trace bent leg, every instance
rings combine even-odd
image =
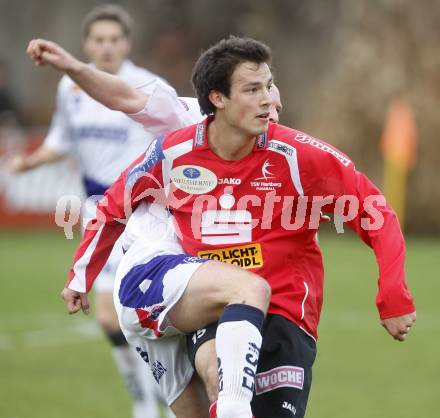
[[[243,269],[224,263],[209,261],[200,266],[193,274],[182,296],[167,315],[174,327],[186,332],[199,328],[218,319],[219,323],[217,330],[215,344],[218,373],[218,386],[217,417],[222,418],[250,418],[252,414],[250,404],[253,395],[255,375],[262,338],[261,329],[270,298],[270,288],[264,279]],[[212,360],[212,347],[206,346],[208,358]],[[215,387],[211,386],[210,393],[211,399],[215,393]],[[209,368],[211,375],[215,375],[212,371],[212,362]]]
[[[211,260],[203,263],[192,275],[182,296],[167,315],[173,326],[183,332],[188,333],[203,327],[219,319],[227,305],[236,304],[242,304],[257,308],[266,313],[270,299],[270,287],[264,279],[257,275],[238,267],[224,263]]]
[[[133,347],[129,346],[120,328],[116,312],[114,306],[112,293],[104,292],[95,292],[96,318],[100,326],[106,334],[112,345],[112,357],[129,393],[131,394],[133,401],[133,418],[159,418],[160,416],[157,399],[157,390],[150,372]]]
[[[127,323],[127,330],[147,338],[166,338],[167,330],[173,328],[183,332],[189,332],[204,326],[219,319],[219,325],[216,337],[216,348],[219,370],[219,384],[220,392],[217,408],[218,418],[248,418],[252,416],[250,406],[253,390],[253,381],[261,343],[261,329],[270,298],[270,288],[264,279],[243,269],[223,263],[191,257],[182,254],[157,256],[144,264],[138,264],[122,277],[116,293],[115,303],[119,306],[125,307],[119,314],[123,324]],[[160,375],[177,368],[159,365]]]

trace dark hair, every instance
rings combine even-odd
[[[132,29],[133,23],[131,16],[121,7],[117,5],[109,4],[105,4],[97,7],[93,9],[87,14],[83,20],[82,25],[82,32],[84,39],[89,35],[90,29],[93,24],[98,21],[113,21],[117,23],[121,26],[126,37],[130,37]]]
[[[219,91],[229,98],[230,90],[230,83],[231,77],[235,69],[240,63],[248,61],[259,64],[264,63],[270,64],[271,58],[271,49],[266,45],[253,39],[230,36],[229,38],[223,39],[203,53],[197,61],[193,69],[192,76],[192,83],[196,93],[199,103],[201,109],[204,114],[210,114],[215,113],[216,109],[209,99],[209,95],[212,90]]]

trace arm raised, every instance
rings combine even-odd
[[[53,68],[66,74],[91,97],[111,109],[130,114],[139,112],[146,106],[149,96],[142,92],[134,88],[118,77],[96,69],[77,59],[57,44],[48,40],[40,39],[35,39],[29,42],[27,53],[36,66],[50,65]]]

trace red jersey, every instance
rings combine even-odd
[[[92,230],[87,231],[77,252],[67,287],[80,291],[88,291],[107,258],[116,240],[125,228],[123,221],[141,201],[161,203],[172,211],[181,243],[187,254],[219,260],[250,269],[267,280],[273,291],[268,313],[279,314],[294,322],[312,336],[316,337],[323,296],[323,267],[321,254],[316,238],[321,211],[333,213],[358,234],[364,242],[374,249],[379,268],[379,290],[376,302],[382,319],[410,313],[416,309],[406,285],[404,271],[405,245],[396,215],[386,203],[380,192],[365,175],[357,171],[348,157],[330,145],[295,130],[271,123],[267,133],[257,138],[252,152],[240,160],[226,162],[209,149],[207,135],[208,119],[199,124],[178,130],[155,140],[144,155],[138,158],[106,193],[106,198],[98,207],[98,217]]]

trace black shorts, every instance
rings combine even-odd
[[[257,371],[255,386],[255,393],[252,403],[252,408],[255,418],[266,418],[270,417],[285,418],[304,418],[312,380],[312,368],[316,355],[316,342],[295,324],[279,315],[269,314],[266,319],[263,330],[263,339]],[[199,347],[205,342],[215,337],[217,324],[213,324],[188,336],[187,342],[189,355],[193,365],[195,355]]]

